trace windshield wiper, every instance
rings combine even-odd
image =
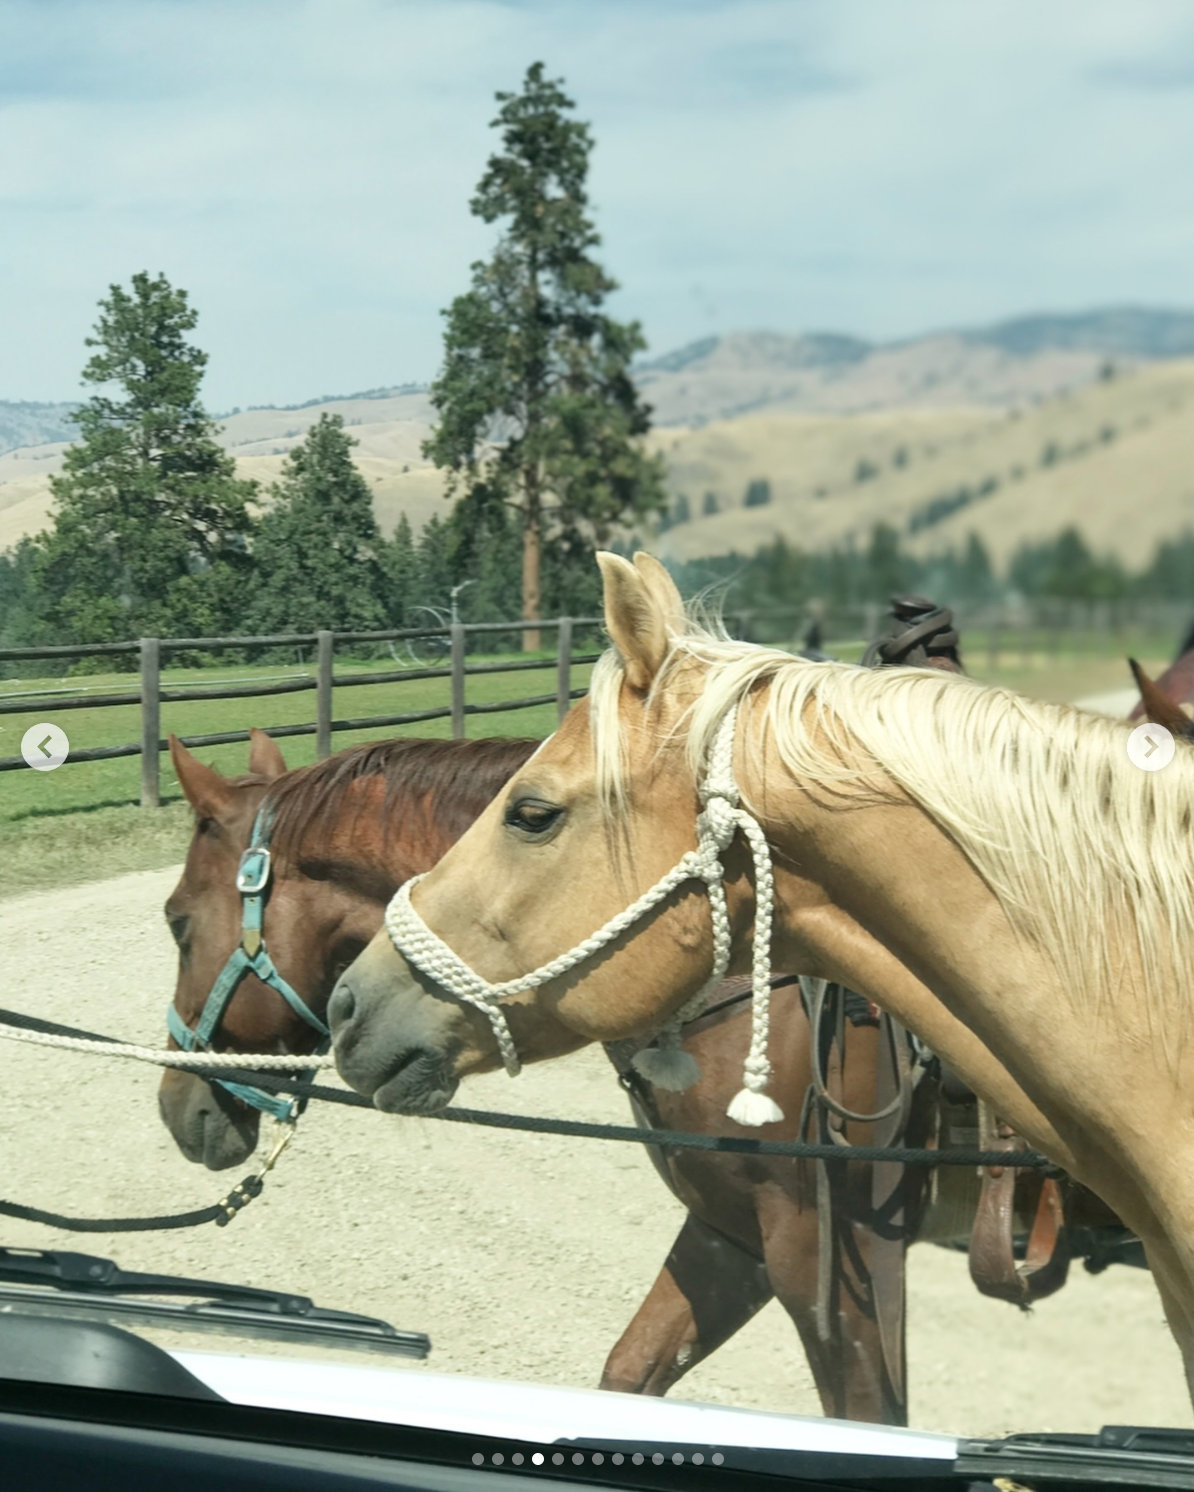
[[[174,1276],[124,1270],[110,1259],[75,1252],[0,1248],[0,1310],[156,1326],[183,1326],[194,1331],[296,1342],[313,1342],[352,1350],[426,1359],[432,1345],[424,1333],[399,1331],[384,1320],[316,1306],[308,1297],[287,1292]],[[185,1306],[138,1296],[198,1297]]]
[[[1098,1434],[1022,1433],[995,1440],[966,1440],[959,1442],[955,1471],[985,1478],[1038,1478],[1043,1486],[1058,1480],[1151,1489],[1164,1488],[1194,1489],[1194,1429],[1106,1425]]]

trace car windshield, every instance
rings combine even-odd
[[[1189,1126],[1189,737],[1194,710],[1194,305],[1190,279],[1193,14],[1152,0],[1066,5],[683,0],[651,6],[361,0],[353,4],[6,4],[0,274],[0,1376],[74,1380],[79,1350],[30,1347],[54,1320],[151,1342],[210,1391],[247,1402],[559,1437],[857,1448],[872,1441],[817,1439],[827,1420],[924,1432],[907,1452],[947,1455],[953,1438],[1194,1424]],[[688,1403],[781,1418],[703,1421]],[[159,1392],[186,1392],[154,1358]]]

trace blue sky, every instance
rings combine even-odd
[[[443,308],[491,241],[492,230],[468,217],[467,200],[493,145],[494,90],[515,87],[534,59],[564,79],[597,140],[590,186],[607,266],[621,282],[617,313],[640,318],[656,353],[717,331],[830,329],[883,338],[1043,309],[1078,309],[1102,303],[1194,306],[1194,2],[1162,0],[499,0],[0,0],[0,398],[73,398],[96,303],[109,284],[145,267],[187,288],[201,315],[198,339],[211,355],[205,395],[213,409],[428,378],[437,369]]]

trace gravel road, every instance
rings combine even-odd
[[[491,1131],[317,1107],[305,1119],[266,1191],[229,1229],[113,1236],[56,1233],[41,1226],[2,1221],[0,1236],[9,1245],[68,1248],[110,1255],[128,1267],[193,1274],[301,1291],[325,1305],[367,1312],[432,1336],[434,1370],[594,1387],[604,1358],[652,1282],[681,1221],[681,1211],[636,1147]],[[1030,1429],[1092,1430],[1104,1423],[1193,1424],[1180,1366],[1149,1275],[1118,1267],[1095,1279],[1077,1268],[1065,1290],[1028,1313],[979,1297],[969,1282],[964,1257],[924,1245],[911,1252],[909,1353],[913,1425],[976,1435]],[[156,1115],[156,1068],[0,1042],[0,1196],[78,1215],[116,1216],[187,1209],[212,1203],[241,1172],[209,1173],[182,1158]],[[173,950],[159,910],[178,872],[137,873],[76,888],[0,902],[0,1004],[139,1042],[161,1045],[174,972]],[[808,1414],[820,1412],[795,1331],[775,1304],[678,1386],[673,1396]],[[510,1080],[503,1074],[469,1081],[462,1098],[472,1106],[626,1122],[626,1106],[603,1054],[592,1050]]]

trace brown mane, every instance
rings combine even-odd
[[[539,741],[516,738],[496,738],[471,741],[414,739],[397,739],[355,747],[287,774],[272,787],[263,802],[275,812],[270,847],[281,860],[297,858],[308,838],[326,831],[344,808],[343,797],[359,782],[380,777],[385,784],[381,816],[387,827],[401,815],[406,830],[427,831],[433,810],[436,837],[458,838],[515,772],[540,745]]]

